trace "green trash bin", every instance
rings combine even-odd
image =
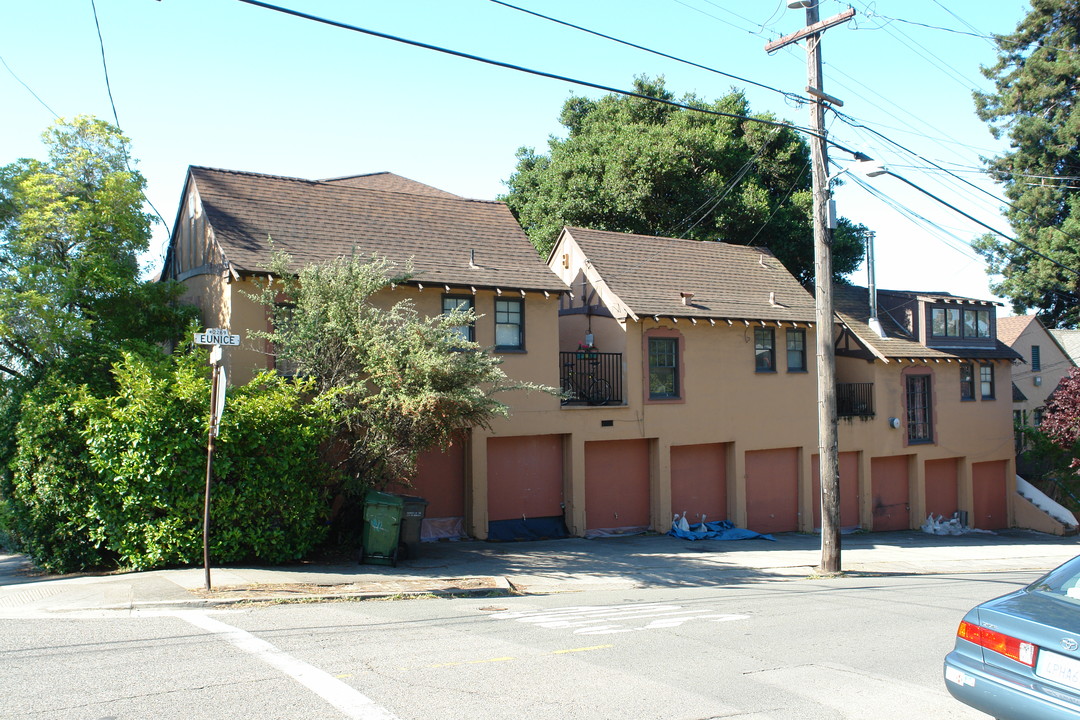
[[[400,536],[404,507],[403,496],[370,490],[365,497],[364,510],[364,523],[362,532],[361,563],[385,564],[396,566],[399,558]]]

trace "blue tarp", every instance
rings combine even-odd
[[[737,540],[759,538],[776,541],[771,535],[758,533],[747,529],[738,528],[728,521],[720,521],[695,524],[690,526],[688,530],[679,529],[677,522],[667,534],[687,540],[715,539],[722,540]]]

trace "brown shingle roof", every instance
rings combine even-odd
[[[412,258],[417,282],[508,289],[563,291],[567,288],[543,263],[506,206],[502,203],[461,199],[452,195],[417,191],[420,184],[401,178],[410,192],[356,187],[348,181],[316,181],[192,166],[189,172],[217,241],[230,264],[238,273],[265,272],[270,260],[270,244],[291,254],[296,268],[352,254],[378,254],[401,266]],[[402,184],[382,176],[387,186]]]
[[[960,348],[938,349],[925,346],[887,312],[879,310],[879,320],[886,334],[885,338],[880,337],[869,325],[869,290],[863,287],[834,285],[834,311],[849,331],[875,355],[882,358],[943,359],[1014,359],[1019,357],[1017,353],[998,340],[993,348]],[[882,291],[882,294],[895,295],[908,295],[913,298],[950,298],[958,300],[969,300],[944,293],[932,293],[893,291]]]
[[[815,318],[814,299],[768,250],[718,242],[689,240],[569,227],[564,230],[579,246],[611,290],[638,316],[656,315],[700,318],[813,322]],[[687,305],[683,305],[680,293],[694,293]]]
[[[1080,363],[1080,330],[1056,329],[1052,329],[1048,331],[1051,335],[1059,344],[1067,355],[1072,359],[1074,363]]]
[[[998,339],[1011,347],[1019,337],[1035,319],[1035,316],[1022,315],[1020,316],[998,317],[996,321]]]
[[[437,197],[462,199],[458,195],[388,172],[380,172],[320,180],[320,182],[331,183],[354,188],[384,190]]]

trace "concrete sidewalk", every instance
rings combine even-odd
[[[211,568],[212,592],[205,592],[202,567],[104,575],[49,576],[37,574],[22,556],[0,555],[0,617],[24,617],[64,613],[211,606],[247,601],[286,601],[302,599],[438,594],[446,595],[573,592],[585,589],[616,589],[729,585],[812,576],[820,560],[820,539],[817,535],[779,534],[775,540],[687,541],[660,534],[587,540],[575,538],[527,543],[447,542],[424,544],[418,557],[393,567],[350,563],[323,564],[309,563],[268,568],[248,567]],[[1010,530],[993,534],[973,533],[961,536],[935,536],[916,531],[843,535],[842,564],[846,574],[948,574],[1007,571],[1043,572],[1080,553],[1080,537],[1063,538],[1024,530]]]

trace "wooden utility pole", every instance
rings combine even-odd
[[[810,122],[811,136],[813,204],[813,230],[815,254],[816,340],[818,433],[821,518],[821,571],[829,573],[841,572],[841,552],[839,506],[838,434],[836,402],[835,353],[833,334],[832,260],[831,253],[832,233],[829,224],[829,196],[824,105],[826,101],[840,103],[824,93],[822,80],[821,35],[825,29],[846,21],[855,14],[851,8],[836,16],[820,21],[817,2],[806,3],[806,28],[766,45],[765,49],[771,52],[803,38],[807,39],[808,81],[807,92],[812,96]]]

